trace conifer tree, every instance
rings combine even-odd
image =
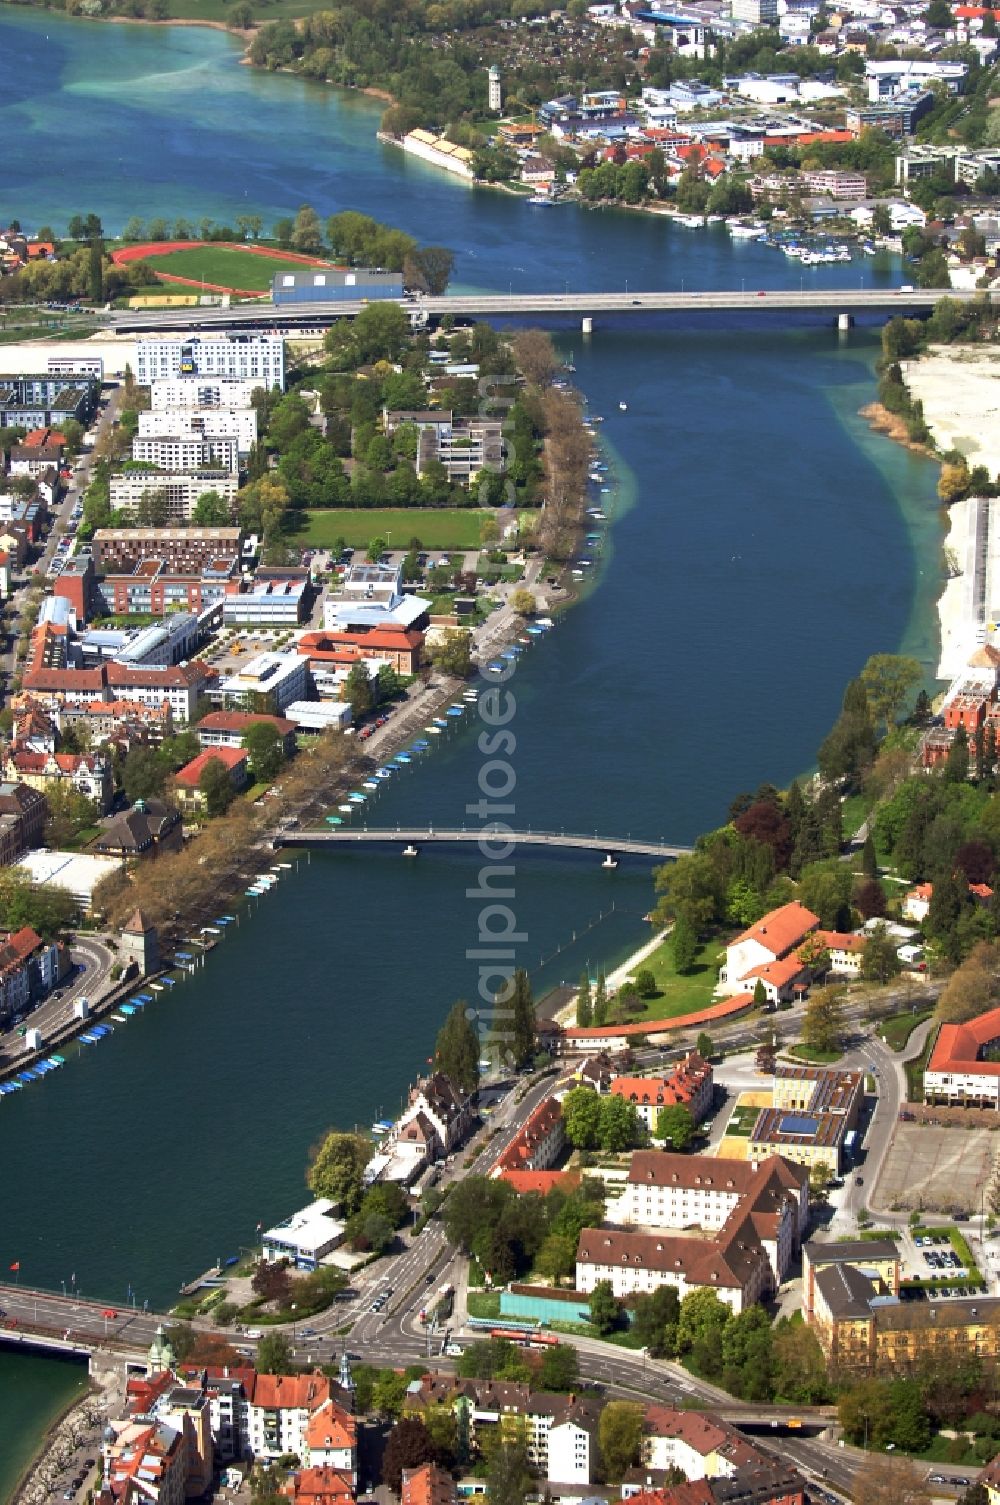
[[[523,968],[515,971],[513,993],[509,1005],[512,1011],[512,1049],[515,1062],[519,1067],[528,1063],[533,1057],[536,1045],[537,1028],[534,999],[527,973]]]
[[[605,976],[602,969],[598,974],[593,1002],[593,1024],[598,1025],[603,1025],[607,1023],[608,1005],[608,1000]]]
[[[581,976],[578,992],[577,1001],[576,1020],[579,1027],[589,1027],[593,1020],[593,1002],[588,971],[584,970]]]

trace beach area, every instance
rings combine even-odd
[[[1000,470],[1000,351],[990,346],[933,346],[920,358],[902,363],[903,378],[913,399],[922,403],[924,418],[940,455],[958,450],[971,467],[984,466],[994,478]],[[954,502],[947,510],[948,531],[943,541],[946,582],[938,602],[941,642],[938,678],[950,680],[960,673],[977,647],[996,639],[994,602],[1000,606],[1000,514],[995,499],[970,497]]]

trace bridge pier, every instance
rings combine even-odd
[[[593,331],[593,318],[590,316],[583,316],[581,322],[581,330],[584,335],[590,335]]]
[[[602,863],[602,868],[607,869],[616,869],[619,863],[618,857],[613,852],[607,852]]]
[[[837,326],[839,332],[847,332],[853,325],[854,320],[851,314],[842,312],[838,315]]]
[[[412,843],[408,843],[404,848],[402,855],[406,858],[416,858],[419,854],[419,848]]]

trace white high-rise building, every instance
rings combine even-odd
[[[150,385],[153,381],[179,377],[221,377],[252,381],[259,386],[284,388],[284,338],[279,335],[226,334],[218,336],[195,335],[184,338],[140,339],[137,343],[136,381],[141,385]]]

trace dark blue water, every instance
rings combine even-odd
[[[856,410],[871,398],[875,336],[761,316],[727,322],[600,323],[589,342],[566,326],[561,338],[603,431],[614,474],[615,523],[594,589],[525,660],[515,679],[514,817],[518,823],[688,840],[723,818],[731,795],[766,778],[779,784],[807,768],[839,705],[844,684],[871,652],[904,646],[930,664],[937,651],[930,608],[939,580],[936,467],[868,433]],[[475,993],[476,859],[436,852],[407,865],[395,854],[320,857],[278,886],[195,979],[49,1081],[2,1102],[0,1124],[6,1167],[0,1246],[22,1260],[22,1279],[53,1285],[75,1270],[84,1291],[120,1301],[129,1285],[155,1303],[302,1199],[306,1149],[327,1125],[365,1123],[397,1106],[453,998]],[[365,99],[240,67],[229,40],[214,32],[115,27],[5,11],[0,18],[0,124],[6,144],[1,215],[39,224],[95,209],[113,229],[131,214],[230,218],[243,209],[275,217],[309,200],[321,213],[352,206],[457,249],[460,284],[485,288],[797,286],[801,271],[765,247],[732,242],[721,228],[692,233],[637,214],[532,208],[509,196],[469,188],[373,140],[380,107]],[[602,873],[592,858],[519,860],[514,907],[528,938],[518,950],[539,986],[577,977],[585,961],[611,963],[641,939],[652,887],[642,867]],[[472,732],[455,732],[381,797],[370,818],[461,822],[483,763]],[[899,274],[862,264],[804,271],[805,285],[853,285]]]

